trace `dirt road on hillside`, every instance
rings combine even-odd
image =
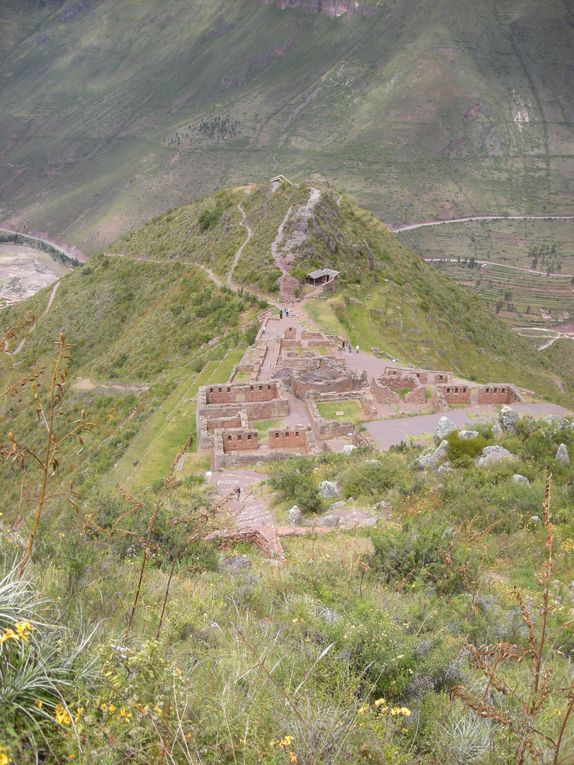
[[[524,220],[539,221],[570,221],[574,220],[574,215],[555,216],[549,215],[500,216],[492,215],[484,215],[482,216],[472,216],[455,219],[451,219],[434,221],[429,221],[413,224],[388,226],[395,233],[401,233],[427,227],[469,222],[494,221],[520,221]]]

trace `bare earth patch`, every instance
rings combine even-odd
[[[0,303],[15,303],[30,297],[40,290],[52,284],[70,271],[67,267],[50,257],[47,253],[26,246],[7,243],[9,244],[0,244]]]

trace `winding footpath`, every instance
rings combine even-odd
[[[232,262],[231,267],[226,279],[226,284],[231,290],[234,284],[233,280],[233,276],[237,266],[245,248],[253,236],[253,231],[249,223],[245,212],[241,204],[237,204],[237,208],[242,216],[241,225],[247,230],[247,238],[238,249]]]
[[[27,340],[36,327],[37,321],[34,321],[27,333],[26,337],[23,338],[14,350],[10,355],[14,356],[19,354],[23,349],[25,345]],[[52,306],[61,282],[59,279],[54,285],[51,291],[48,302],[43,314],[45,316],[48,314]]]
[[[537,221],[574,221],[574,215],[552,216],[554,215],[521,215],[509,216],[483,215],[481,216],[472,216],[454,219],[449,219],[434,221],[429,221],[413,224],[394,226],[388,226],[392,231],[397,234],[422,228],[470,222],[499,221],[522,221],[526,220]]]
[[[479,260],[475,259],[473,263],[480,265],[491,266],[495,266],[512,270],[519,271],[535,275],[558,277],[570,279],[574,277],[574,273],[564,273],[541,271],[522,266],[515,266],[495,261]],[[430,263],[461,263],[462,265],[460,258],[452,257],[437,257],[433,258],[424,258],[425,262]]]

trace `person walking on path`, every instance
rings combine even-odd
[[[280,309],[279,315],[280,313],[280,319],[284,318],[283,317],[283,309]]]
[[[356,348],[356,352],[358,355],[359,351],[359,346],[357,343]]]

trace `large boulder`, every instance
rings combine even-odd
[[[433,453],[424,455],[418,458],[417,462],[417,466],[423,470],[436,468],[447,456],[448,452],[448,442],[443,439]]]
[[[438,445],[452,432],[458,430],[458,427],[449,419],[445,416],[442,416],[439,421],[436,429],[434,433],[434,442]]]
[[[513,483],[520,485],[528,486],[529,487],[530,486],[530,482],[528,478],[520,474],[513,474],[512,479]]]
[[[303,518],[303,513],[297,505],[295,505],[289,509],[287,514],[288,520],[289,525],[298,526],[302,524]]]
[[[340,524],[340,517],[336,515],[325,515],[320,520],[320,525],[325,527],[334,528],[338,527]]]
[[[477,458],[476,465],[480,467],[489,467],[507,461],[515,460],[517,458],[510,451],[498,445],[494,445],[492,446],[488,446],[484,448],[481,456]]]
[[[506,433],[516,433],[516,425],[519,419],[519,415],[509,406],[503,406],[500,411],[499,416],[499,423],[502,429]]]
[[[350,454],[358,448],[353,444],[345,444],[342,449],[342,453],[347,455]]]
[[[565,444],[561,443],[556,453],[556,460],[559,465],[566,467],[570,466],[570,458],[567,446]]]
[[[319,485],[319,493],[322,498],[335,498],[339,496],[340,492],[340,487],[338,483],[334,481],[324,480]]]

